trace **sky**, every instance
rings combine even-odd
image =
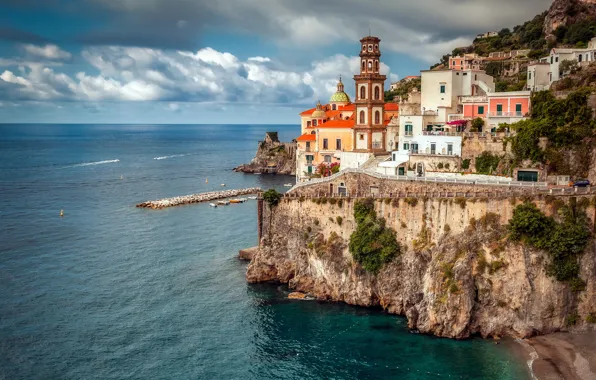
[[[325,103],[334,92],[340,74],[350,97],[354,92],[353,76],[358,70],[359,39],[370,33],[381,38],[382,73],[388,75],[386,85],[408,75],[417,75],[456,47],[470,44],[476,34],[518,25],[547,9],[551,0],[285,0],[0,0],[0,123],[96,123],[297,124],[301,110],[313,107],[317,100]]]

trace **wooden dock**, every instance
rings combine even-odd
[[[144,202],[136,205],[137,208],[144,208],[159,209],[183,205],[206,202],[221,199],[240,196],[241,195],[256,194],[262,191],[261,188],[255,187],[257,188],[250,188],[231,190],[215,191],[182,196]]]

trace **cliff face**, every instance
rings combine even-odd
[[[595,17],[596,17],[596,0],[555,0],[551,6],[546,16],[544,24],[544,33],[546,37],[551,36],[558,27],[562,25],[568,25]]]
[[[235,168],[233,171],[249,173],[265,173],[291,175],[295,175],[296,161],[296,142],[280,142],[277,137],[277,132],[267,132],[264,141],[259,141],[256,155],[250,163],[241,165]]]
[[[576,329],[587,328],[585,317],[596,310],[596,246],[592,240],[582,259],[581,276],[587,283],[586,291],[574,293],[564,284],[547,275],[545,269],[546,253],[508,242],[504,226],[512,215],[514,206],[510,200],[489,200],[485,198],[465,203],[438,199],[423,201],[411,206],[403,200],[395,202],[376,201],[375,206],[378,216],[386,218],[388,226],[394,228],[403,247],[401,256],[385,266],[375,277],[353,261],[348,249],[349,238],[356,225],[353,216],[354,201],[343,200],[342,204],[316,204],[308,200],[302,201],[285,199],[271,211],[267,205],[262,208],[262,237],[259,248],[248,267],[246,279],[250,282],[274,281],[288,284],[292,288],[323,299],[364,306],[381,306],[389,312],[407,316],[410,328],[444,337],[465,338],[477,333],[483,336],[502,336],[525,337],[564,329],[569,316],[578,314]],[[547,213],[555,212],[550,206],[539,200],[537,205]],[[594,208],[588,208],[588,216],[594,218]]]

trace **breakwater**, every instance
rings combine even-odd
[[[208,192],[182,196],[144,202],[136,205],[136,207],[141,208],[161,209],[164,208],[182,205],[205,202],[220,199],[234,197],[242,195],[255,194],[263,191],[258,186],[253,188],[249,188],[230,190]]]

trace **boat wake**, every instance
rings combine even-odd
[[[178,155],[172,155],[168,156],[154,157],[154,160],[163,160],[173,158],[189,156],[191,154],[180,154]]]
[[[93,162],[81,163],[63,167],[63,169],[66,168],[80,167],[89,166],[100,165],[104,164],[117,163],[121,161],[119,159],[115,159],[113,160],[108,160]]]

